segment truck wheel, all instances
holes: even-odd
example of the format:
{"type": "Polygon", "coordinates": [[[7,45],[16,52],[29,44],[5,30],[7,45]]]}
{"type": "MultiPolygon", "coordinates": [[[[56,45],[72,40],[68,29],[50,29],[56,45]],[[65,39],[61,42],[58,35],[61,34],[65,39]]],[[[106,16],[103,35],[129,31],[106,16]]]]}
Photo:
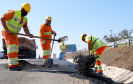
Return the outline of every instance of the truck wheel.
{"type": "Polygon", "coordinates": [[[36,51],[34,51],[34,58],[36,58],[36,51]]]}
{"type": "Polygon", "coordinates": [[[7,55],[2,58],[7,59],[8,59],[7,52],[7,50],[4,50],[4,55],[7,55]]]}

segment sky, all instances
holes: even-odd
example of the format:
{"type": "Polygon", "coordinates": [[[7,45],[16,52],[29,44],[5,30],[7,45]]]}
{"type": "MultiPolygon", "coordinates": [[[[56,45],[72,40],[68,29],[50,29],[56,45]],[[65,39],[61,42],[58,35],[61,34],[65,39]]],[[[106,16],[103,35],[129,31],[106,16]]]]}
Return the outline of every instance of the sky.
{"type": "MultiPolygon", "coordinates": [[[[111,34],[110,30],[113,30],[112,33],[116,34],[125,29],[131,30],[133,27],[133,0],[1,0],[0,5],[0,17],[2,17],[4,13],[8,12],[8,10],[16,10],[20,9],[22,4],[25,3],[29,3],[31,6],[31,12],[26,16],[28,19],[28,26],[31,33],[36,36],[39,36],[39,33],[40,27],[45,21],[46,16],[51,16],[52,18],[52,23],[51,25],[53,30],[56,31],[57,35],[55,38],[57,39],[63,36],[68,36],[68,41],[65,42],[65,44],[76,44],[78,50],[85,48],[87,48],[87,44],[81,41],[81,35],[85,33],[88,35],[92,35],[98,37],[104,41],[103,39],[104,35],[108,35],[109,36],[111,34]]],[[[56,54],[58,58],[60,51],[59,47],[62,43],[54,42],[53,53],[57,53],[56,54]]],[[[37,57],[42,56],[42,49],[40,45],[40,40],[35,38],[37,46],[38,46],[37,53],[37,57]]],[[[0,41],[0,51],[3,50],[2,47],[2,40],[1,40],[0,41]]],[[[20,32],[20,33],[24,33],[23,28],[22,28],[20,32]]],[[[3,38],[1,34],[0,33],[0,38],[2,39],[3,38]]],[[[0,29],[2,27],[1,23],[0,25],[0,29]]]]}

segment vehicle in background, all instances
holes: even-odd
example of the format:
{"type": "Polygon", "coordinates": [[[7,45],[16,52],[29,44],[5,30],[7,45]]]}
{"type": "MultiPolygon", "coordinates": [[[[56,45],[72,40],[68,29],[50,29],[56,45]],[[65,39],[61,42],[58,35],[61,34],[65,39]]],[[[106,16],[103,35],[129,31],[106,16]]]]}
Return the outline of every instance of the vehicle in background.
{"type": "Polygon", "coordinates": [[[0,51],[0,59],[3,59],[4,57],[4,51],[0,51]]]}
{"type": "Polygon", "coordinates": [[[60,53],[59,60],[63,60],[63,53],[60,53]]]}
{"type": "MultiPolygon", "coordinates": [[[[18,37],[19,45],[19,49],[18,58],[21,59],[35,58],[36,58],[36,48],[37,48],[36,44],[35,39],[30,40],[30,39],[23,37],[18,37]]],[[[4,58],[8,58],[7,55],[7,49],[6,44],[4,39],[2,39],[3,43],[4,57],[4,58]]]]}

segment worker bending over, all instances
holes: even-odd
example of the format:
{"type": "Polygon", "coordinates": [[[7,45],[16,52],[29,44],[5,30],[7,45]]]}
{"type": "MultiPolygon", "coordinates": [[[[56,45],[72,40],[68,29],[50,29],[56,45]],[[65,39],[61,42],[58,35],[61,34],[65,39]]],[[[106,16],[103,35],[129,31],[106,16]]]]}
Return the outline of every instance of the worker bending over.
{"type": "Polygon", "coordinates": [[[27,24],[27,19],[26,14],[27,16],[28,12],[30,12],[31,7],[29,3],[24,3],[23,5],[22,3],[22,8],[19,10],[10,10],[1,17],[1,21],[2,25],[3,26],[1,30],[2,32],[2,36],[3,36],[7,46],[7,50],[8,60],[9,70],[12,71],[20,71],[22,69],[19,65],[18,60],[19,44],[17,34],[13,34],[15,33],[19,33],[22,26],[23,28],[25,33],[31,38],[33,38],[33,36],[34,35],[30,34],[27,24]]]}
{"type": "Polygon", "coordinates": [[[81,37],[81,39],[82,41],[87,43],[88,45],[88,49],[91,50],[91,53],[94,54],[96,59],[95,58],[96,62],[96,71],[101,75],[103,75],[102,71],[103,72],[101,65],[101,63],[100,59],[102,54],[106,47],[106,44],[100,39],[94,36],[90,35],[83,34],[81,37]]]}

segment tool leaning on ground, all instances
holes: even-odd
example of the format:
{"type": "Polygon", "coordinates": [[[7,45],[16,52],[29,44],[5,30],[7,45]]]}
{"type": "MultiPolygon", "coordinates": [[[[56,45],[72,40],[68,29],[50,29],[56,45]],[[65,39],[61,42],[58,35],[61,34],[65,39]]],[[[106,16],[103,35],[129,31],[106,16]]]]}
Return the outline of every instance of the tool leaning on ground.
{"type": "MultiPolygon", "coordinates": [[[[53,59],[51,57],[52,52],[54,43],[54,40],[53,40],[52,45],[50,56],[46,61],[46,67],[51,68],[53,65],[53,59]]],[[[55,39],[55,34],[54,37],[53,39],[54,39],[55,39]]]]}

